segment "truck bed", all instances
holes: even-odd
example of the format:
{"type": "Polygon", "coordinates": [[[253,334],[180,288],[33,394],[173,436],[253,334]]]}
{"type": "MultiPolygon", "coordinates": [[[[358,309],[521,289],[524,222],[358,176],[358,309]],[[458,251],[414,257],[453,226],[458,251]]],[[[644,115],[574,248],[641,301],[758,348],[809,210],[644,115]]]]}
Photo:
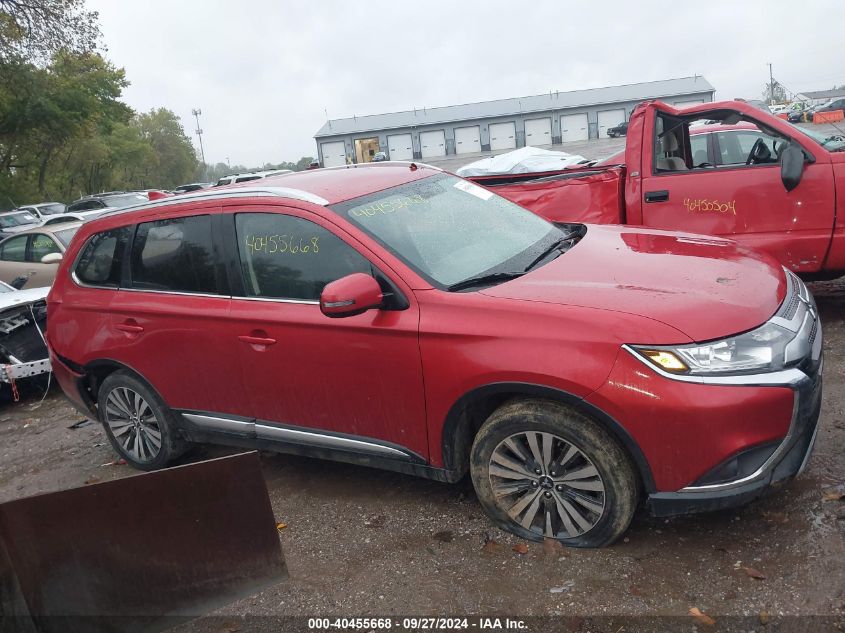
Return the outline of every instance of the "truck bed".
{"type": "Polygon", "coordinates": [[[571,168],[552,172],[526,173],[470,177],[468,179],[530,210],[552,222],[573,223],[619,224],[624,223],[624,198],[625,166],[603,166],[601,167],[571,168]]]}

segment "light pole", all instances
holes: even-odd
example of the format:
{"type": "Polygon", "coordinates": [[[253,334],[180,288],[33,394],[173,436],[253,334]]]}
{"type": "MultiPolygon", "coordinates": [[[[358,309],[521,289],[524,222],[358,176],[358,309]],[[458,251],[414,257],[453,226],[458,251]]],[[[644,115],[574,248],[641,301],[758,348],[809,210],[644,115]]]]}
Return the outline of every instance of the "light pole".
{"type": "Polygon", "coordinates": [[[772,64],[768,63],[770,74],[769,92],[770,94],[770,105],[774,105],[774,83],[772,71],[772,64]]]}
{"type": "Polygon", "coordinates": [[[203,164],[203,180],[207,179],[207,166],[204,155],[204,151],[202,141],[202,135],[203,131],[200,127],[199,120],[199,116],[202,114],[201,109],[197,108],[192,110],[192,114],[196,120],[196,133],[198,137],[201,153],[201,157],[203,164]]]}

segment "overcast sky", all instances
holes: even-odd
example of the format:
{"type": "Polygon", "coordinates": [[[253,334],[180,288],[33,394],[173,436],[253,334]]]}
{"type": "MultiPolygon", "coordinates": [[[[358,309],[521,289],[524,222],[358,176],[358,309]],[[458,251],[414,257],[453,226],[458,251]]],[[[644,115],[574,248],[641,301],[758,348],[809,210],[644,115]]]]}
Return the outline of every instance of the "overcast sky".
{"type": "Polygon", "coordinates": [[[88,0],[88,7],[98,11],[109,60],[126,69],[131,85],[123,97],[137,111],[166,106],[180,116],[187,132],[196,140],[191,109],[200,106],[206,159],[250,166],[317,155],[313,136],[326,119],[360,115],[454,104],[703,74],[715,86],[717,98],[759,98],[768,79],[767,61],[773,64],[775,77],[792,91],[826,89],[845,82],[842,48],[845,37],[845,7],[842,0],[677,3],[643,1],[559,2],[388,0],[298,2],[253,0],[248,3],[210,0],[147,0],[143,2],[88,0]]]}

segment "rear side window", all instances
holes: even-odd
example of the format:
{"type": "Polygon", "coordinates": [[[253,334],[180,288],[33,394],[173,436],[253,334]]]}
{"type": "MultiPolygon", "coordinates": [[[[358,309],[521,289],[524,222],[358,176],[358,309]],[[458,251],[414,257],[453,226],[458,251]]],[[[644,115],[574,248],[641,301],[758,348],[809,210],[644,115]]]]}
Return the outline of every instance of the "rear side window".
{"type": "Polygon", "coordinates": [[[130,234],[130,227],[123,227],[96,234],[89,239],[85,247],[83,248],[75,269],[76,278],[84,284],[111,287],[118,287],[120,282],[123,258],[126,244],[130,234]]]}
{"type": "Polygon", "coordinates": [[[24,262],[26,254],[26,244],[29,236],[24,235],[11,238],[5,241],[0,249],[0,257],[3,261],[24,262]]]}
{"type": "Polygon", "coordinates": [[[354,249],[329,231],[307,220],[275,213],[246,213],[235,216],[242,273],[247,296],[297,300],[318,301],[324,286],[330,282],[356,272],[372,274],[372,269],[368,261],[354,249]]]}
{"type": "Polygon", "coordinates": [[[138,226],[131,253],[131,276],[133,288],[149,290],[218,294],[215,276],[210,215],[201,215],[143,223],[138,226]]]}

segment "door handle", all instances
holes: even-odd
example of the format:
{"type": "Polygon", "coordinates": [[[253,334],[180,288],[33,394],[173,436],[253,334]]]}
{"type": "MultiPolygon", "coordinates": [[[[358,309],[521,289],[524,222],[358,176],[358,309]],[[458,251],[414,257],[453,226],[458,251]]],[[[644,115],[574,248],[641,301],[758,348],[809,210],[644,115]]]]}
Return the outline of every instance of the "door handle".
{"type": "Polygon", "coordinates": [[[252,345],[267,346],[273,345],[277,342],[274,338],[262,337],[246,335],[241,335],[237,337],[241,342],[252,345]]]}
{"type": "Polygon", "coordinates": [[[132,334],[138,334],[144,331],[143,327],[138,325],[135,321],[130,319],[124,322],[115,325],[115,329],[124,332],[132,334]]]}
{"type": "Polygon", "coordinates": [[[655,191],[645,192],[644,197],[646,203],[669,201],[669,194],[668,190],[661,190],[655,191]]]}

